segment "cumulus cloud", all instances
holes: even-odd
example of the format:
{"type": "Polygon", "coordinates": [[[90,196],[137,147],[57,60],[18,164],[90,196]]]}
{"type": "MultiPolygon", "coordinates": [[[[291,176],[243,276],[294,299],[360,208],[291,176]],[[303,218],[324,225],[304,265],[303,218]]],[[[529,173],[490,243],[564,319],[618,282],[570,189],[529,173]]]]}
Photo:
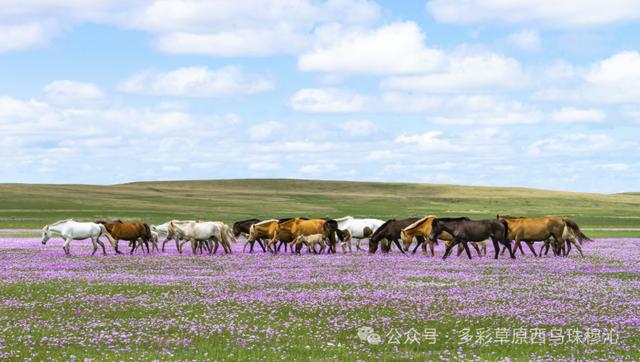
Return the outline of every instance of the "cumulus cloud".
{"type": "Polygon", "coordinates": [[[444,137],[444,133],[440,131],[430,131],[420,134],[403,134],[395,138],[395,142],[401,144],[410,144],[415,145],[424,150],[446,150],[450,151],[455,149],[460,150],[460,148],[455,148],[451,142],[444,137]]]}
{"type": "Polygon", "coordinates": [[[508,23],[522,23],[533,22],[556,27],[574,27],[598,25],[624,21],[640,19],[640,3],[633,0],[615,0],[611,2],[605,2],[598,0],[564,1],[542,0],[515,0],[505,1],[483,0],[431,0],[426,4],[427,9],[437,21],[443,22],[464,24],[494,21],[500,21],[508,23]]]}
{"type": "Polygon", "coordinates": [[[40,24],[33,23],[31,24],[5,25],[0,25],[0,53],[11,51],[24,49],[40,45],[47,43],[50,35],[48,31],[40,24]]]}
{"type": "Polygon", "coordinates": [[[530,145],[528,149],[529,154],[533,156],[560,155],[568,155],[572,156],[579,155],[591,154],[608,150],[612,148],[615,143],[613,138],[606,134],[567,133],[556,136],[549,137],[535,142],[530,145]]]}
{"type": "Polygon", "coordinates": [[[183,67],[168,72],[146,71],[135,74],[121,83],[118,89],[124,92],[146,95],[161,96],[196,97],[216,97],[240,94],[253,94],[271,90],[274,86],[271,80],[263,76],[252,74],[245,74],[241,68],[236,66],[229,66],[213,70],[206,67],[183,67]]]}
{"type": "Polygon", "coordinates": [[[329,37],[334,41],[329,44],[311,50],[301,55],[298,62],[298,68],[303,71],[316,71],[336,73],[394,74],[415,73],[435,70],[443,60],[443,52],[439,50],[425,47],[424,43],[426,36],[415,22],[402,22],[400,23],[392,23],[373,30],[357,30],[350,32],[343,32],[337,31],[329,37]]]}
{"type": "Polygon", "coordinates": [[[592,122],[602,122],[606,118],[606,114],[602,110],[596,109],[579,109],[571,107],[565,107],[551,113],[551,119],[557,122],[564,123],[592,122]]]}
{"type": "Polygon", "coordinates": [[[526,86],[527,78],[520,64],[514,59],[501,56],[494,53],[464,54],[455,53],[448,56],[446,64],[443,70],[424,75],[396,76],[384,79],[381,86],[385,89],[436,93],[459,92],[466,92],[482,90],[503,89],[511,89],[526,86]]]}

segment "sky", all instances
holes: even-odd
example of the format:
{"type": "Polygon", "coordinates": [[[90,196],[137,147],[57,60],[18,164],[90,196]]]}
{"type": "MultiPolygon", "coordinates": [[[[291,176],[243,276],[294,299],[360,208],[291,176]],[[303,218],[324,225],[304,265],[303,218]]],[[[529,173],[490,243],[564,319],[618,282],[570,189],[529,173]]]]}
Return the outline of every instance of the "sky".
{"type": "Polygon", "coordinates": [[[408,1],[338,0],[208,1],[149,0],[2,0],[0,8],[0,159],[3,165],[0,182],[110,184],[144,180],[259,178],[291,178],[510,186],[606,193],[640,190],[640,2],[635,0],[434,0],[408,1]]]}

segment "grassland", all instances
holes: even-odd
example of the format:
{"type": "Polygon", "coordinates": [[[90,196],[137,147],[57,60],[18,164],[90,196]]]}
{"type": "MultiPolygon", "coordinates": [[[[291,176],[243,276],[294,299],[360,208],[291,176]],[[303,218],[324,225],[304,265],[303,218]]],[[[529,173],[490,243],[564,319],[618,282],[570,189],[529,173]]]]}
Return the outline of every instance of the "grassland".
{"type": "MultiPolygon", "coordinates": [[[[229,222],[246,218],[265,218],[301,215],[312,217],[340,217],[346,215],[387,219],[430,214],[447,215],[467,215],[473,218],[492,218],[497,213],[533,216],[556,214],[572,216],[584,227],[614,227],[627,228],[640,227],[640,194],[589,194],[529,189],[398,183],[353,182],[261,179],[255,180],[182,181],[168,182],[143,182],[109,186],[0,184],[0,228],[39,228],[46,223],[63,218],[91,219],[108,219],[117,217],[125,219],[139,219],[151,223],[163,222],[169,219],[217,219],[229,222]]],[[[638,232],[612,233],[612,235],[637,236],[638,232]]]]}

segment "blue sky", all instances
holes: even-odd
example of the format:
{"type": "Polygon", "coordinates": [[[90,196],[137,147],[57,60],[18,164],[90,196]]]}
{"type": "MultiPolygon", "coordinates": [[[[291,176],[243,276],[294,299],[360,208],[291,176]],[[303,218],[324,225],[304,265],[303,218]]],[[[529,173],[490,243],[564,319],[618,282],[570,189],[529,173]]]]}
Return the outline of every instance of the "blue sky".
{"type": "Polygon", "coordinates": [[[593,192],[638,191],[640,104],[640,7],[638,1],[458,0],[403,1],[344,0],[212,1],[144,0],[122,1],[6,0],[0,10],[0,158],[4,165],[0,182],[109,184],[141,180],[248,178],[274,177],[517,186],[593,192]]]}

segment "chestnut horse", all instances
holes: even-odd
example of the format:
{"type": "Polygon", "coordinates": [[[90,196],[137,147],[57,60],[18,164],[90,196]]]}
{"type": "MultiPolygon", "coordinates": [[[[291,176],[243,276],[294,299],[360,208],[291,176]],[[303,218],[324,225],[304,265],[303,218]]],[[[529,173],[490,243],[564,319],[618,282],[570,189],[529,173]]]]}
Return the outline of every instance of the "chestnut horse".
{"type": "Polygon", "coordinates": [[[138,221],[123,222],[120,220],[115,220],[110,222],[102,221],[96,221],[96,223],[104,225],[108,232],[113,237],[113,241],[110,240],[114,247],[116,253],[121,254],[121,253],[118,249],[118,240],[125,240],[130,242],[131,248],[130,255],[134,252],[136,244],[138,239],[141,239],[146,247],[148,254],[149,252],[149,247],[148,243],[152,237],[149,225],[138,221]]]}
{"type": "MultiPolygon", "coordinates": [[[[294,240],[300,236],[307,236],[317,234],[323,234],[328,240],[328,248],[327,253],[336,253],[337,242],[336,235],[340,241],[344,241],[343,233],[338,227],[338,222],[332,219],[313,219],[309,220],[299,219],[291,223],[291,234],[294,240]]],[[[295,250],[299,252],[299,249],[295,250]]]]}
{"type": "MultiPolygon", "coordinates": [[[[232,228],[233,230],[234,237],[237,238],[243,235],[247,237],[248,242],[251,228],[252,225],[262,222],[258,219],[249,219],[247,220],[239,221],[234,223],[232,228]]],[[[254,245],[256,240],[261,248],[262,248],[263,252],[266,252],[265,248],[261,239],[262,238],[257,238],[250,243],[245,243],[245,247],[249,244],[250,246],[250,253],[254,252],[253,251],[254,245]]]]}

